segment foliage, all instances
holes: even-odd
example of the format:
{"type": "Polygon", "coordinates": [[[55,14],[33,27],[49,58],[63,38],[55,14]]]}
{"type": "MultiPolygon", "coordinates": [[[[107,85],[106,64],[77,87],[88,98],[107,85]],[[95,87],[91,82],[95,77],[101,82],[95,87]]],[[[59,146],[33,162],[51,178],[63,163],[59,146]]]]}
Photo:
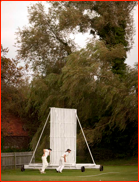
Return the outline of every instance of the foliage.
{"type": "MultiPolygon", "coordinates": [[[[90,146],[92,147],[99,146],[103,142],[105,148],[109,144],[110,148],[113,141],[114,133],[120,133],[116,136],[120,138],[119,139],[115,137],[115,142],[118,144],[121,139],[121,145],[122,145],[125,140],[122,140],[127,134],[126,132],[131,129],[130,137],[126,141],[130,144],[130,151],[137,146],[137,92],[136,94],[137,86],[137,69],[128,67],[126,71],[126,78],[121,81],[118,75],[113,75],[109,61],[113,58],[121,58],[125,53],[124,48],[115,46],[112,50],[109,50],[105,44],[101,41],[97,41],[92,44],[88,44],[87,48],[83,49],[68,56],[66,65],[63,67],[61,76],[52,73],[44,78],[40,77],[36,78],[32,81],[32,86],[29,101],[29,106],[34,108],[32,114],[36,113],[37,118],[39,122],[44,121],[48,114],[48,107],[62,107],[77,108],[79,117],[84,128],[85,133],[90,146]],[[120,48],[120,54],[117,54],[120,48]]],[[[33,146],[37,142],[37,138],[39,137],[42,125],[35,135],[32,141],[33,146]]],[[[79,130],[78,131],[79,135],[78,144],[78,149],[83,146],[83,139],[79,130]]]]}
{"type": "Polygon", "coordinates": [[[19,58],[27,60],[25,61],[28,66],[30,62],[31,64],[33,69],[42,75],[44,75],[48,74],[52,72],[56,73],[60,73],[62,68],[65,63],[65,58],[71,53],[71,49],[75,48],[74,47],[74,43],[73,45],[71,38],[67,38],[67,35],[59,30],[59,26],[58,22],[57,15],[55,12],[50,10],[49,14],[47,14],[44,7],[41,3],[37,3],[29,8],[28,10],[29,14],[29,26],[24,28],[23,30],[19,29],[17,33],[17,46],[19,47],[18,52],[19,58]]]}
{"type": "Polygon", "coordinates": [[[2,153],[13,152],[24,152],[31,151],[31,149],[30,148],[26,149],[22,149],[12,148],[8,148],[6,149],[2,149],[1,151],[2,153]]]}
{"type": "Polygon", "coordinates": [[[10,109],[12,104],[16,102],[17,102],[18,98],[18,88],[21,83],[22,83],[23,69],[22,67],[18,67],[18,60],[10,59],[5,57],[8,51],[8,48],[4,49],[2,45],[1,48],[1,94],[2,98],[1,103],[2,101],[2,113],[8,111],[5,111],[10,109]]]}
{"type": "MultiPolygon", "coordinates": [[[[137,111],[137,77],[138,73],[137,66],[133,68],[128,67],[125,63],[127,52],[132,48],[134,31],[133,22],[132,11],[137,2],[133,1],[123,2],[116,2],[84,1],[80,2],[66,1],[54,2],[49,2],[51,5],[47,14],[44,6],[40,3],[35,4],[28,9],[29,15],[29,25],[17,31],[17,36],[18,58],[23,59],[27,67],[31,65],[35,73],[30,85],[22,84],[18,91],[24,90],[22,100],[18,96],[19,102],[18,107],[23,108],[23,112],[19,112],[22,117],[28,118],[28,125],[30,126],[33,138],[31,144],[32,149],[34,149],[46,118],[48,114],[48,107],[76,108],[88,141],[91,148],[96,148],[107,149],[117,156],[123,156],[122,149],[130,155],[137,155],[137,111]],[[76,35],[79,32],[83,34],[89,32],[93,37],[88,42],[87,46],[83,49],[77,51],[77,47],[74,40],[70,38],[71,33],[76,35]]],[[[38,151],[41,152],[43,147],[47,147],[44,141],[48,139],[49,132],[45,130],[47,136],[43,135],[38,151]]],[[[85,153],[85,146],[81,137],[81,133],[78,127],[78,149],[83,148],[85,153]]]]}
{"type": "MultiPolygon", "coordinates": [[[[72,54],[69,58],[66,65],[63,69],[64,78],[63,80],[62,91],[67,94],[70,99],[70,104],[73,103],[74,107],[78,108],[79,114],[80,119],[81,117],[82,125],[86,128],[85,131],[89,143],[93,146],[97,143],[100,143],[103,137],[108,135],[109,138],[116,129],[124,131],[127,127],[132,125],[132,132],[134,132],[133,136],[135,136],[136,146],[137,146],[137,97],[137,69],[127,68],[126,78],[122,82],[118,76],[113,74],[109,68],[111,67],[107,63],[107,59],[105,59],[105,52],[103,46],[95,52],[96,48],[92,45],[86,49],[81,51],[76,54],[72,54]],[[98,76],[95,81],[94,76],[98,76]],[[91,122],[89,122],[89,118],[91,118],[91,122]],[[90,124],[89,126],[88,121],[90,124]]],[[[114,53],[112,53],[106,49],[107,53],[107,58],[111,59],[110,55],[114,56],[114,53]]],[[[130,144],[132,147],[132,140],[134,137],[130,140],[130,144]]],[[[81,139],[79,146],[83,144],[81,139]]],[[[100,42],[97,46],[95,47],[99,47],[100,42]]],[[[115,58],[117,55],[115,53],[115,58]]]]}
{"type": "MultiPolygon", "coordinates": [[[[92,1],[72,2],[74,1],[64,2],[60,1],[62,2],[49,2],[57,9],[57,13],[59,16],[59,20],[60,28],[61,30],[65,30],[73,32],[73,33],[78,31],[82,33],[87,32],[91,32],[89,33],[95,36],[93,37],[99,36],[99,39],[105,41],[106,45],[110,48],[118,44],[122,44],[124,47],[126,51],[131,49],[133,44],[133,35],[134,31],[133,22],[132,12],[133,8],[137,5],[137,2],[115,2],[117,1],[110,2],[92,1]]],[[[122,58],[118,59],[112,59],[112,69],[113,73],[120,74],[118,75],[124,76],[124,71],[126,66],[125,63],[126,56],[125,54],[122,58]]]]}
{"type": "MultiPolygon", "coordinates": [[[[75,41],[70,38],[71,33],[76,34],[74,33],[81,32],[81,33],[88,32],[94,36],[99,36],[99,39],[105,41],[106,45],[110,49],[117,45],[122,45],[126,51],[131,50],[133,43],[133,37],[134,29],[133,24],[132,9],[136,6],[137,2],[101,2],[97,1],[81,2],[69,2],[61,1],[59,2],[49,2],[51,5],[47,14],[44,6],[40,3],[33,5],[28,9],[29,15],[29,26],[22,29],[24,30],[19,29],[17,33],[17,37],[18,57],[24,59],[26,62],[27,67],[31,64],[34,71],[36,71],[40,74],[44,76],[52,72],[59,74],[66,61],[66,57],[76,50],[76,45],[75,41]]],[[[126,66],[125,62],[126,54],[124,54],[122,58],[111,59],[111,68],[113,73],[121,75],[122,78],[125,72],[126,66]]]]}
{"type": "Polygon", "coordinates": [[[1,79],[3,84],[11,85],[16,86],[17,86],[17,84],[21,81],[22,73],[23,75],[22,71],[22,67],[17,67],[18,61],[13,59],[11,61],[10,59],[5,57],[5,55],[8,51],[8,48],[4,49],[2,45],[1,46],[1,79]]]}

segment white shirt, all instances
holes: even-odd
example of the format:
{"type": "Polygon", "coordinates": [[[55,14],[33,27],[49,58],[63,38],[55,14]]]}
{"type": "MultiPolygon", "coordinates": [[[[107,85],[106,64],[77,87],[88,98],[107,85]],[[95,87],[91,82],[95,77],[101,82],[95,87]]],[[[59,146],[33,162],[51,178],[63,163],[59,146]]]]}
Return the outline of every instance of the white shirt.
{"type": "Polygon", "coordinates": [[[61,157],[64,157],[66,154],[66,158],[69,154],[70,153],[66,152],[64,153],[63,153],[61,157]]]}
{"type": "Polygon", "coordinates": [[[45,150],[44,155],[46,157],[48,157],[49,153],[49,150],[47,149],[43,149],[45,150]]]}

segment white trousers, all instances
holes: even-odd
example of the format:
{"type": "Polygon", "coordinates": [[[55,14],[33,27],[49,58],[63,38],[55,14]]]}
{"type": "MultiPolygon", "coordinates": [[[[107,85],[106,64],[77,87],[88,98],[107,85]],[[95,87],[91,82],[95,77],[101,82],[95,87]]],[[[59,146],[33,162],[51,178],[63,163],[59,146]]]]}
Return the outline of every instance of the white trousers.
{"type": "Polygon", "coordinates": [[[60,172],[62,172],[62,171],[64,167],[64,158],[62,156],[59,161],[59,166],[56,170],[60,172]]]}
{"type": "Polygon", "coordinates": [[[44,172],[48,165],[47,158],[44,156],[42,156],[42,167],[41,172],[44,172]]]}

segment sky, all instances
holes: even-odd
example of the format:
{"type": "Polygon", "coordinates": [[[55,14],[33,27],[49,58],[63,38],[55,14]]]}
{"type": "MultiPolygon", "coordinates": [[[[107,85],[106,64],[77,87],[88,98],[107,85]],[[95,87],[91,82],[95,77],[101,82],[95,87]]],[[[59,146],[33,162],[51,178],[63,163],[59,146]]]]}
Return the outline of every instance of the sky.
{"type": "MultiPolygon", "coordinates": [[[[9,48],[9,51],[7,55],[10,59],[15,58],[17,54],[16,49],[17,49],[14,45],[16,42],[16,37],[15,32],[17,32],[18,28],[18,27],[22,29],[23,27],[28,25],[28,15],[27,6],[37,3],[37,1],[2,1],[1,4],[1,42],[3,46],[3,48],[9,48]]],[[[134,20],[134,24],[136,32],[134,36],[134,44],[132,49],[127,55],[126,63],[131,66],[133,67],[135,62],[138,62],[138,6],[136,6],[133,12],[134,20]]],[[[86,36],[81,36],[81,34],[78,34],[76,40],[76,41],[81,47],[85,45],[86,36]]],[[[42,1],[44,2],[42,3],[46,5],[46,1],[42,1]]]]}

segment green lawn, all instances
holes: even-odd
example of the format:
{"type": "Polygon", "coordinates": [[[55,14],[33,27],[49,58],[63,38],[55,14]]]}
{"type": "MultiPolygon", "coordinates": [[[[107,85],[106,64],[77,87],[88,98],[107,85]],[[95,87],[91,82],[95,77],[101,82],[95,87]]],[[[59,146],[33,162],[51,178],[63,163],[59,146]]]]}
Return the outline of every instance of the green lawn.
{"type": "Polygon", "coordinates": [[[104,171],[100,171],[97,169],[86,169],[85,172],[81,172],[80,170],[63,170],[63,173],[56,173],[56,171],[54,170],[46,170],[46,174],[40,174],[39,170],[31,170],[27,169],[23,172],[20,171],[20,169],[12,170],[2,170],[1,173],[1,180],[4,181],[138,181],[138,166],[136,165],[132,165],[134,166],[104,166],[104,171]]]}

